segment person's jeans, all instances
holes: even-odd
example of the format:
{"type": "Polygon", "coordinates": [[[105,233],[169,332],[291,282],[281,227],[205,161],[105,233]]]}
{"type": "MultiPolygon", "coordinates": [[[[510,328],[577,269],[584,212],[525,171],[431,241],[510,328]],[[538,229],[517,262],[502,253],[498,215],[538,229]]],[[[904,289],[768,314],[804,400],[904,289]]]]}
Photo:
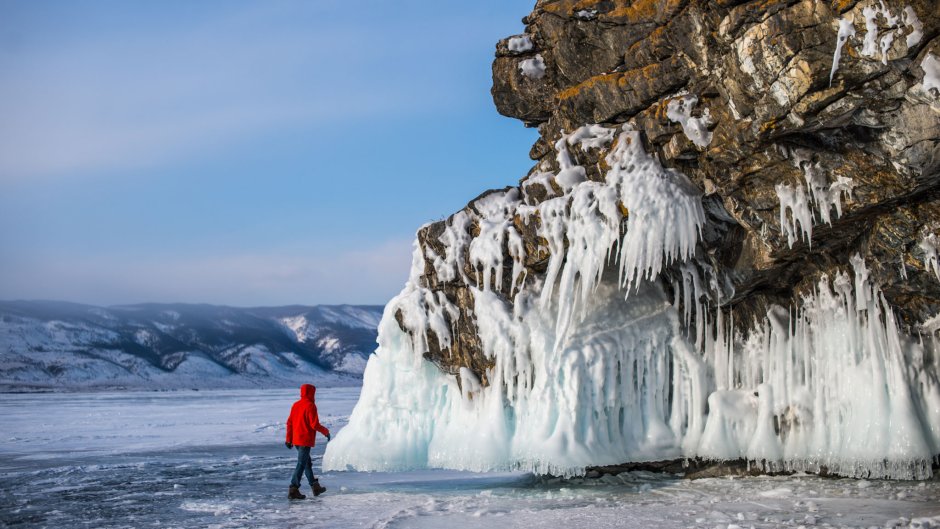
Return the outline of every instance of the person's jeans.
{"type": "Polygon", "coordinates": [[[312,468],[312,461],[310,455],[311,447],[297,446],[298,454],[297,464],[292,477],[291,482],[291,487],[300,487],[301,474],[305,474],[309,483],[312,486],[315,480],[312,468]]]}

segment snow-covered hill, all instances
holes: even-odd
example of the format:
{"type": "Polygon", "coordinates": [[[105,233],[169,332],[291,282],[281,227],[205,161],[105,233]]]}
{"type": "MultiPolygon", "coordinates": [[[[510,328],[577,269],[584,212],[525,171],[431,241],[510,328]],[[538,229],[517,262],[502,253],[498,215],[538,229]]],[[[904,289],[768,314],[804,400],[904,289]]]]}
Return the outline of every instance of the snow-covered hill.
{"type": "Polygon", "coordinates": [[[274,387],[306,382],[325,384],[358,384],[368,355],[375,349],[376,328],[382,314],[382,306],[295,306],[260,308],[238,308],[206,305],[158,304],[100,307],[60,302],[0,302],[0,390],[107,388],[123,387],[147,389],[194,388],[274,387]]]}

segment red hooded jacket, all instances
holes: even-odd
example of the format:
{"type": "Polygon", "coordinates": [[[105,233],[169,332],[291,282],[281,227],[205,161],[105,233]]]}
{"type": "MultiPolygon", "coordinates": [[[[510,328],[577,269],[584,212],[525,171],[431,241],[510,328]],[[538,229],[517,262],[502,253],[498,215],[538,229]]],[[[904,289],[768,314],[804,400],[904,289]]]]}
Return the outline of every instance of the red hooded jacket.
{"type": "Polygon", "coordinates": [[[286,425],[286,441],[296,446],[304,446],[313,447],[315,443],[315,436],[317,431],[325,436],[329,436],[329,430],[320,423],[314,399],[316,388],[310,384],[303,384],[300,388],[301,398],[293,404],[286,425]]]}

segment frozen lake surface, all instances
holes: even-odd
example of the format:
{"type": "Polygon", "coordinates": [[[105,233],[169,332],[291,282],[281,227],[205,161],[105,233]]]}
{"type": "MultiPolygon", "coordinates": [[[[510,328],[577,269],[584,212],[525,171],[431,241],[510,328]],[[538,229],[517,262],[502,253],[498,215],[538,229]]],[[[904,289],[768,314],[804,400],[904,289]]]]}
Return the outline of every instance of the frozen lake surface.
{"type": "MultiPolygon", "coordinates": [[[[940,527],[940,481],[900,482],[827,479],[812,476],[687,480],[645,473],[633,473],[590,480],[541,479],[525,474],[474,474],[446,471],[425,471],[406,473],[326,473],[320,480],[330,490],[320,498],[288,502],[286,492],[296,453],[283,447],[283,425],[297,390],[243,390],[227,391],[0,395],[0,527],[110,528],[115,527],[303,527],[345,528],[582,527],[676,527],[940,527]]],[[[320,388],[317,397],[322,420],[335,432],[345,424],[358,396],[359,388],[320,388]]],[[[323,444],[316,446],[314,468],[319,470],[323,444]]]]}

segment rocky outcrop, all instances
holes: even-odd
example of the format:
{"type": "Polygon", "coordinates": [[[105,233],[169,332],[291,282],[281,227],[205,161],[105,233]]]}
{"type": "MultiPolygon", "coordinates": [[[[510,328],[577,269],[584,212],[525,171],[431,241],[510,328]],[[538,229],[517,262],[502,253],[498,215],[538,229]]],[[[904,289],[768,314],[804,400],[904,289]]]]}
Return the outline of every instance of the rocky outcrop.
{"type": "MultiPolygon", "coordinates": [[[[940,269],[937,264],[940,230],[940,15],[935,0],[752,0],[540,0],[525,20],[525,33],[499,41],[493,66],[493,98],[499,112],[539,129],[540,137],[529,152],[535,167],[510,192],[529,207],[563,194],[564,156],[575,157],[587,180],[602,182],[609,168],[606,156],[615,146],[568,151],[564,136],[588,124],[640,130],[643,147],[666,167],[684,174],[701,195],[707,217],[693,262],[710,284],[702,299],[744,326],[763,317],[770,305],[793,306],[824,277],[848,269],[852,255],[859,254],[867,264],[870,276],[911,334],[940,312],[940,269]]],[[[425,261],[422,283],[449,305],[443,316],[454,333],[442,340],[429,330],[426,356],[450,374],[469,368],[485,384],[492,359],[483,353],[473,314],[474,287],[482,287],[484,265],[473,262],[468,252],[452,257],[460,273],[441,275],[439,262],[453,245],[443,238],[463,237],[469,244],[486,233],[486,192],[451,218],[423,227],[417,237],[425,261]]],[[[509,305],[524,284],[544,280],[550,255],[568,248],[552,248],[536,228],[544,222],[538,211],[530,217],[516,214],[511,221],[519,240],[501,239],[504,273],[488,280],[509,305]]],[[[682,277],[675,263],[663,272],[666,286],[682,277]]],[[[622,219],[631,215],[621,202],[622,219]]]]}

